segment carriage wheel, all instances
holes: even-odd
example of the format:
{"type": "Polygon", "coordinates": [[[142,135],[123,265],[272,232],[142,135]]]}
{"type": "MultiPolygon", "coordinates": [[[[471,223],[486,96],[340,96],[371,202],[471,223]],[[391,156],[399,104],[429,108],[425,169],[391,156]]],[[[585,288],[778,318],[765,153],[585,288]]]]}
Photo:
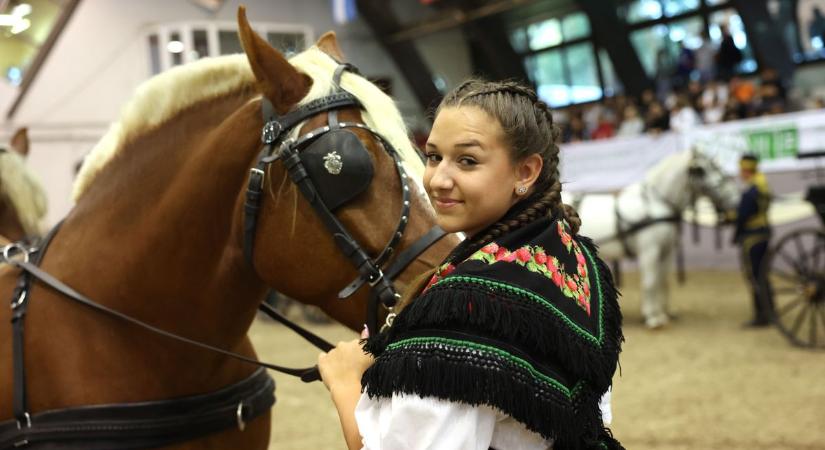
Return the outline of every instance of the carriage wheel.
{"type": "Polygon", "coordinates": [[[825,231],[818,229],[801,229],[785,234],[768,252],[764,261],[760,278],[760,289],[765,293],[769,288],[774,302],[774,322],[779,329],[794,345],[817,349],[825,349],[825,231]]]}

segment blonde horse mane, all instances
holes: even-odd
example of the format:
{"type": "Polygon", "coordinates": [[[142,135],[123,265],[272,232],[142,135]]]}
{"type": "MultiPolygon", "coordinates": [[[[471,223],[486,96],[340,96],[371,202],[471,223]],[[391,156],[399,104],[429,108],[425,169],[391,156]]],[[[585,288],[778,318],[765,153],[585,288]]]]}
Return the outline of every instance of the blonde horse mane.
{"type": "MultiPolygon", "coordinates": [[[[158,126],[183,110],[199,102],[215,98],[241,89],[255,82],[245,54],[239,54],[212,58],[205,58],[187,65],[177,67],[150,79],[139,86],[134,97],[124,108],[119,121],[114,123],[86,158],[74,184],[73,195],[75,201],[79,200],[98,173],[115,157],[127,141],[158,126]]],[[[400,153],[408,170],[418,178],[423,174],[423,164],[417,154],[407,134],[407,130],[402,118],[392,99],[363,77],[350,73],[345,73],[341,81],[342,87],[360,100],[366,111],[364,121],[388,140],[400,153]]],[[[314,46],[290,59],[293,65],[313,79],[312,89],[299,104],[304,104],[328,94],[334,90],[331,76],[339,63],[318,48],[314,46]]]]}
{"type": "Polygon", "coordinates": [[[47,196],[42,185],[27,167],[23,158],[13,151],[2,151],[0,155],[0,197],[12,206],[26,234],[33,237],[42,233],[41,222],[47,211],[47,196]]]}

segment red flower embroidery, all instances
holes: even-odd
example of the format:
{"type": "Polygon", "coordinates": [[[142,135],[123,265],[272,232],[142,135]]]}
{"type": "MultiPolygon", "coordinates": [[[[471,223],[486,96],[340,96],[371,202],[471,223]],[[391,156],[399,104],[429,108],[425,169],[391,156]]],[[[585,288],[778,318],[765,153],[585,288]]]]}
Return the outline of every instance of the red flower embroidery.
{"type": "Polygon", "coordinates": [[[556,283],[556,286],[561,287],[562,281],[562,276],[559,272],[555,272],[552,274],[552,278],[555,285],[556,283]]]}
{"type": "Polygon", "coordinates": [[[526,248],[523,247],[518,249],[514,252],[518,260],[525,263],[531,260],[532,256],[530,250],[526,248]]]}
{"type": "Polygon", "coordinates": [[[545,264],[548,260],[547,256],[543,253],[542,252],[538,252],[533,255],[533,257],[536,263],[540,265],[545,264]]]}
{"type": "Polygon", "coordinates": [[[578,290],[577,289],[577,286],[574,280],[568,279],[566,282],[567,287],[571,290],[574,291],[578,290]]]}
{"type": "Polygon", "coordinates": [[[546,264],[547,269],[554,273],[558,271],[558,268],[552,258],[548,258],[546,264]]]}
{"type": "Polygon", "coordinates": [[[504,248],[499,248],[496,253],[495,256],[495,260],[498,261],[502,260],[506,257],[509,252],[504,248]]]}
{"type": "Polygon", "coordinates": [[[495,242],[488,244],[481,249],[482,252],[489,254],[495,254],[499,251],[499,247],[495,242]]]}
{"type": "Polygon", "coordinates": [[[516,260],[516,256],[515,252],[511,253],[507,253],[502,259],[503,261],[508,262],[513,262],[516,260]]]}
{"type": "MultiPolygon", "coordinates": [[[[577,261],[580,265],[584,265],[586,261],[584,256],[583,253],[576,253],[576,257],[577,261]]],[[[578,246],[576,246],[577,251],[578,250],[578,246]]]]}
{"type": "Polygon", "coordinates": [[[448,275],[454,271],[456,267],[452,264],[448,264],[447,266],[443,268],[440,272],[441,277],[444,277],[448,275]]]}

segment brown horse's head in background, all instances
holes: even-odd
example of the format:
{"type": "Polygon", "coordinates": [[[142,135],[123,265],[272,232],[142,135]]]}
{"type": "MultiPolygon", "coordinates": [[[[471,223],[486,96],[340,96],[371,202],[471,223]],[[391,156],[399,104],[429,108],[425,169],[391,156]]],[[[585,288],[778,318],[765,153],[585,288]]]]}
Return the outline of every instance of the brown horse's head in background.
{"type": "MultiPolygon", "coordinates": [[[[302,301],[318,305],[337,320],[357,330],[365,322],[368,285],[346,301],[337,300],[337,292],[358,275],[350,262],[340,253],[328,231],[277,161],[267,167],[252,264],[244,260],[244,203],[249,174],[261,149],[262,95],[281,113],[331,93],[333,72],[341,56],[334,35],[324,35],[317,45],[288,60],[253,32],[241,8],[238,25],[246,54],[206,59],[165,72],[143,84],[120,118],[86,159],[75,186],[76,205],[51,243],[41,267],[79,292],[111,308],[171,332],[254,357],[254,351],[246,335],[265,290],[270,287],[302,301]]],[[[71,406],[162,399],[213,391],[249,376],[254,367],[171,341],[72,303],[51,290],[34,286],[26,320],[27,374],[32,412],[71,406]]],[[[374,167],[374,177],[364,191],[334,212],[338,219],[374,258],[395,232],[401,209],[401,185],[393,161],[372,133],[355,130],[374,167]]],[[[339,110],[340,121],[365,123],[383,135],[403,156],[412,176],[419,179],[424,167],[409,142],[401,116],[390,99],[363,77],[345,72],[340,86],[357,97],[364,107],[339,110]]],[[[250,423],[243,433],[235,430],[208,437],[185,448],[266,448],[269,422],[268,414],[250,423]]],[[[434,225],[434,215],[420,188],[414,186],[408,227],[396,251],[402,251],[434,225]]],[[[398,278],[402,284],[438,263],[458,241],[450,235],[424,253],[398,278]]],[[[10,346],[0,346],[0,419],[11,416],[10,346]]],[[[0,295],[10,296],[15,282],[14,274],[0,272],[0,295]]],[[[324,112],[295,128],[300,135],[326,122],[324,112]]],[[[0,323],[9,323],[8,308],[0,308],[0,323]]]]}
{"type": "Polygon", "coordinates": [[[15,133],[10,142],[9,148],[0,146],[0,242],[7,241],[15,242],[28,237],[38,237],[41,233],[41,222],[45,215],[47,203],[45,189],[24,163],[29,151],[29,140],[26,128],[20,128],[15,133]]]}

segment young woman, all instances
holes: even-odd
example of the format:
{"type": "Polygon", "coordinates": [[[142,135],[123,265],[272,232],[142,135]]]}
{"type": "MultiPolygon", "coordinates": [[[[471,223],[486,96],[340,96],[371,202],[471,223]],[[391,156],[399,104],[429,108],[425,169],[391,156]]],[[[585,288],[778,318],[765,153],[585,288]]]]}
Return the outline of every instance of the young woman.
{"type": "Polygon", "coordinates": [[[486,82],[471,80],[459,86],[441,102],[426,147],[425,188],[438,215],[438,224],[448,232],[464,232],[468,236],[433,273],[425,274],[418,286],[413,286],[401,303],[405,305],[390,329],[369,338],[363,347],[357,340],[341,344],[331,352],[318,356],[321,375],[338,410],[349,449],[510,449],[603,449],[622,448],[603,425],[598,399],[609,389],[622,342],[621,317],[609,272],[589,240],[574,236],[581,222],[575,212],[561,203],[556,130],[548,107],[529,89],[513,82],[486,82]]]}

